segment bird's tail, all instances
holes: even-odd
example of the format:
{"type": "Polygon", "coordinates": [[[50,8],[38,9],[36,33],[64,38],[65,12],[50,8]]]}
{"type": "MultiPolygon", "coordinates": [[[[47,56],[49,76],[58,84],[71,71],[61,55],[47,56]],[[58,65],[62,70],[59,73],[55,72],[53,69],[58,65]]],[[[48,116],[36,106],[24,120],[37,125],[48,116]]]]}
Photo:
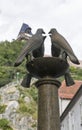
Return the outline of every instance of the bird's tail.
{"type": "Polygon", "coordinates": [[[75,64],[78,64],[79,66],[80,63],[76,56],[72,54],[68,54],[71,61],[72,62],[75,64]]]}
{"type": "Polygon", "coordinates": [[[16,60],[14,64],[15,67],[19,66],[22,62],[25,56],[26,55],[22,55],[20,56],[19,56],[16,60]]]}
{"type": "Polygon", "coordinates": [[[32,76],[29,72],[28,75],[27,73],[23,79],[22,83],[21,84],[23,87],[28,88],[30,87],[30,84],[32,76]]]}
{"type": "Polygon", "coordinates": [[[70,74],[71,73],[65,73],[64,77],[65,77],[66,86],[71,86],[75,84],[75,83],[70,74]]]}

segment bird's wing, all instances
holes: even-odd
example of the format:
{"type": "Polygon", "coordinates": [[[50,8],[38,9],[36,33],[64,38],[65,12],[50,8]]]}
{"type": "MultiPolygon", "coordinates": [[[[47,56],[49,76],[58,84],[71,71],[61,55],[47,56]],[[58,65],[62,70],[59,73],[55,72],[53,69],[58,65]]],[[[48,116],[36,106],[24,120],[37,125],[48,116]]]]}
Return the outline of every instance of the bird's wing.
{"type": "Polygon", "coordinates": [[[58,33],[54,35],[52,39],[52,40],[55,44],[59,46],[59,48],[63,49],[67,54],[72,62],[76,64],[79,64],[79,62],[73,51],[71,47],[64,37],[58,33]]]}
{"type": "Polygon", "coordinates": [[[22,50],[15,63],[15,67],[16,66],[20,65],[27,54],[28,54],[39,47],[42,41],[40,40],[42,39],[38,39],[40,38],[35,35],[33,35],[32,38],[31,38],[28,40],[26,45],[22,50]]]}
{"type": "Polygon", "coordinates": [[[58,47],[60,47],[70,53],[74,55],[74,53],[71,47],[67,41],[61,34],[58,33],[54,35],[54,38],[53,38],[56,44],[60,46],[58,47]]]}

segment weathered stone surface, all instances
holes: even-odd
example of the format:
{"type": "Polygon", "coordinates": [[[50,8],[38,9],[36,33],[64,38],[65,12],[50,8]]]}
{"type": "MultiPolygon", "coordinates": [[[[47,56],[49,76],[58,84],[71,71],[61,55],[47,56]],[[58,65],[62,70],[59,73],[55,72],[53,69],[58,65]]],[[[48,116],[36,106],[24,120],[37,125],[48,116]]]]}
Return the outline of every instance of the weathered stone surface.
{"type": "Polygon", "coordinates": [[[31,99],[29,97],[25,97],[24,100],[27,104],[30,103],[31,99]]]}
{"type": "MultiPolygon", "coordinates": [[[[32,119],[32,116],[28,116],[18,113],[17,111],[20,105],[18,101],[19,98],[21,97],[20,90],[15,87],[16,85],[15,83],[11,83],[1,88],[0,89],[0,105],[7,105],[5,110],[4,112],[0,114],[0,119],[5,118],[10,121],[11,126],[13,129],[14,130],[36,130],[35,126],[33,129],[32,124],[36,122],[36,121],[32,119]]],[[[31,101],[31,100],[27,95],[26,97],[25,95],[24,100],[28,106],[28,103],[32,102],[31,101]]]]}

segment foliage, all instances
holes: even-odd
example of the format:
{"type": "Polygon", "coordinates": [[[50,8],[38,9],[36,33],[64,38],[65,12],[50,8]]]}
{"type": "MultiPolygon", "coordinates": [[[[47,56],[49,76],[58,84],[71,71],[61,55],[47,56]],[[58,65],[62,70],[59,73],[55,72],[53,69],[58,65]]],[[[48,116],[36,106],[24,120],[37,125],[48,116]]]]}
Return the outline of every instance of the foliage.
{"type": "MultiPolygon", "coordinates": [[[[17,86],[20,92],[20,96],[21,94],[23,98],[26,96],[30,97],[28,98],[33,98],[33,99],[37,104],[37,96],[38,98],[37,90],[35,86],[30,87],[30,90],[29,88],[27,89],[26,87],[26,89],[22,87],[18,86],[17,86]]],[[[21,100],[22,100],[22,99],[21,98],[21,100]]]]}
{"type": "Polygon", "coordinates": [[[14,77],[13,67],[1,66],[0,67],[0,86],[2,86],[10,82],[11,82],[14,77]]]}
{"type": "Polygon", "coordinates": [[[33,101],[27,104],[25,102],[21,102],[20,105],[19,110],[18,108],[18,112],[19,112],[24,115],[24,114],[27,115],[31,115],[35,120],[36,118],[37,113],[36,115],[37,110],[36,103],[33,101]]]}
{"type": "Polygon", "coordinates": [[[36,86],[32,87],[29,89],[28,90],[29,94],[31,95],[35,102],[36,101],[37,103],[37,98],[38,96],[36,87],[34,87],[36,86]]]}
{"type": "MultiPolygon", "coordinates": [[[[73,66],[70,66],[70,73],[73,79],[76,80],[82,80],[82,68],[78,68],[77,66],[77,68],[73,66]]],[[[58,79],[62,82],[64,80],[64,76],[60,77],[58,79]]]]}
{"type": "Polygon", "coordinates": [[[1,42],[0,45],[0,87],[1,87],[10,82],[16,77],[16,73],[19,72],[20,74],[20,79],[25,73],[25,68],[23,67],[25,64],[25,63],[24,61],[22,65],[19,66],[21,67],[16,67],[16,68],[13,66],[15,62],[15,61],[18,56],[20,52],[20,51],[24,45],[25,44],[24,42],[12,41],[13,42],[3,41],[5,42],[1,42]]]}
{"type": "Polygon", "coordinates": [[[0,101],[2,97],[0,94],[0,101]]]}
{"type": "Polygon", "coordinates": [[[0,114],[3,113],[4,113],[6,106],[7,105],[0,105],[0,114]]]}
{"type": "MultiPolygon", "coordinates": [[[[17,111],[18,112],[24,115],[30,115],[34,118],[32,119],[36,119],[37,117],[37,110],[36,101],[35,103],[34,99],[30,94],[28,90],[29,90],[31,89],[28,89],[25,91],[26,90],[19,87],[20,91],[20,96],[18,100],[20,106],[19,107],[17,111]],[[31,98],[30,102],[26,103],[24,99],[25,96],[29,96],[27,97],[31,98]]],[[[33,91],[35,91],[34,89],[33,91]]],[[[33,90],[31,90],[31,91],[32,91],[33,90]]],[[[35,93],[34,94],[35,96],[35,93]]]]}
{"type": "Polygon", "coordinates": [[[23,45],[23,42],[21,42],[15,41],[11,42],[6,41],[1,44],[0,42],[0,62],[1,64],[0,65],[3,65],[12,66],[16,59],[19,54],[20,51],[23,45]]]}
{"type": "Polygon", "coordinates": [[[76,68],[72,66],[71,65],[70,70],[71,74],[74,79],[77,80],[82,80],[82,68],[76,68]]]}
{"type": "Polygon", "coordinates": [[[6,119],[0,119],[0,128],[3,130],[13,130],[9,125],[9,121],[6,119]]]}

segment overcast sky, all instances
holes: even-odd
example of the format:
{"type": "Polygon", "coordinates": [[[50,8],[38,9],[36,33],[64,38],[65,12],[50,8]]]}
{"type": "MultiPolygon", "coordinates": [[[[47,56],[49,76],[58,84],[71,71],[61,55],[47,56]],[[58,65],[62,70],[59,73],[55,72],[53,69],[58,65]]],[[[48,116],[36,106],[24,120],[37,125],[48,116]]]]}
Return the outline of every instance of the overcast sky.
{"type": "MultiPolygon", "coordinates": [[[[34,34],[38,27],[39,28],[43,28],[46,33],[48,33],[51,27],[52,28],[56,28],[58,32],[64,36],[67,40],[73,49],[76,55],[79,59],[82,59],[82,0],[0,0],[0,41],[8,40],[11,41],[12,39],[16,39],[17,36],[23,22],[28,24],[32,29],[32,31],[34,34]]],[[[46,52],[45,52],[46,54],[50,53],[50,48],[51,42],[49,37],[47,37],[46,41],[45,39],[46,52]]]]}

